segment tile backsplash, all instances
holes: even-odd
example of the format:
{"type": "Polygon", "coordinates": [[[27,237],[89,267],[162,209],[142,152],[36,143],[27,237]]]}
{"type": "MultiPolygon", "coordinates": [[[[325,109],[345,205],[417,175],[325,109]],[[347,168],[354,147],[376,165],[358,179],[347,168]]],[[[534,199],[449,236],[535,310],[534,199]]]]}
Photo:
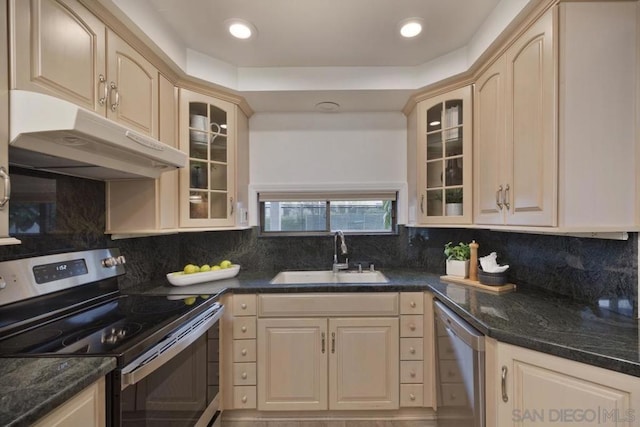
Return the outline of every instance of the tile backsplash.
{"type": "MultiPolygon", "coordinates": [[[[609,240],[462,229],[436,229],[401,227],[397,236],[347,236],[350,262],[373,263],[377,269],[392,268],[413,268],[444,275],[443,245],[448,241],[479,242],[479,256],[495,251],[500,264],[510,264],[509,280],[520,286],[533,286],[617,311],[635,317],[638,297],[638,254],[637,233],[629,233],[629,240],[609,240]]],[[[53,226],[42,227],[46,231],[17,235],[22,245],[0,247],[0,261],[59,252],[105,247],[119,247],[127,259],[127,276],[120,281],[123,289],[139,282],[162,278],[167,272],[179,270],[186,263],[216,263],[226,258],[242,265],[243,270],[274,273],[286,269],[327,269],[331,267],[333,252],[333,237],[261,237],[255,228],[239,231],[198,232],[113,241],[105,234],[105,185],[101,182],[48,174],[24,172],[56,180],[55,206],[49,208],[55,212],[53,226]]]]}

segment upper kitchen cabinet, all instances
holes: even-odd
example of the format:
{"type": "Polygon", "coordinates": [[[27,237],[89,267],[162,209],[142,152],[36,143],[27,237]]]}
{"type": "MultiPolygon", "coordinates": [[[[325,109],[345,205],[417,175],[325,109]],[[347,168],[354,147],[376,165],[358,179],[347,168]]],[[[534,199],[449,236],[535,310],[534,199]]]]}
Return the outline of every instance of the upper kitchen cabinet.
{"type": "Polygon", "coordinates": [[[232,227],[243,222],[245,209],[241,208],[246,201],[248,188],[248,120],[236,104],[188,90],[180,89],[180,149],[189,155],[188,167],[180,171],[180,227],[232,227]]]}
{"type": "Polygon", "coordinates": [[[634,113],[637,94],[638,71],[637,2],[567,2],[550,8],[522,31],[492,63],[483,68],[476,80],[474,98],[474,223],[480,226],[573,233],[592,233],[614,231],[632,231],[638,228],[636,160],[637,133],[634,113]]]}
{"type": "Polygon", "coordinates": [[[472,217],[472,115],[471,86],[466,86],[420,102],[417,106],[417,135],[415,143],[416,158],[408,160],[417,162],[416,168],[418,209],[417,222],[421,224],[470,224],[472,217]]]}
{"type": "Polygon", "coordinates": [[[557,152],[555,95],[556,71],[556,51],[554,43],[554,17],[552,11],[548,11],[510,46],[506,53],[500,57],[477,79],[474,96],[476,120],[474,143],[474,170],[475,206],[474,221],[478,224],[493,224],[555,226],[557,219],[556,212],[557,152]]]}
{"type": "Polygon", "coordinates": [[[157,70],[146,59],[110,30],[95,16],[76,0],[35,0],[29,1],[11,0],[10,7],[12,12],[11,29],[11,88],[40,92],[67,100],[87,109],[108,117],[132,129],[157,138],[157,70]]]}

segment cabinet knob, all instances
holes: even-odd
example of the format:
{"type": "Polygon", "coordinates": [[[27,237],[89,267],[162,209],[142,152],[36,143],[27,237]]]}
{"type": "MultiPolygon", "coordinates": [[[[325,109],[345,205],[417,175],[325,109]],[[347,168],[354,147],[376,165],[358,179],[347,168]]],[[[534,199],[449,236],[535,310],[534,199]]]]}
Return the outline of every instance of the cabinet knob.
{"type": "Polygon", "coordinates": [[[246,326],[242,326],[241,329],[242,332],[246,332],[247,331],[247,327],[246,326]]]}
{"type": "Polygon", "coordinates": [[[248,355],[247,354],[247,349],[242,348],[244,349],[241,350],[241,354],[244,356],[248,355]]]}
{"type": "Polygon", "coordinates": [[[411,301],[410,303],[410,307],[413,308],[417,307],[416,306],[416,305],[415,301],[411,301]]]}
{"type": "Polygon", "coordinates": [[[243,395],[241,399],[242,402],[245,403],[246,403],[248,399],[246,395],[243,395]]]}
{"type": "Polygon", "coordinates": [[[410,325],[409,323],[409,328],[411,331],[415,331],[416,329],[416,325],[412,323],[410,325]]]}
{"type": "Polygon", "coordinates": [[[410,374],[411,377],[414,378],[416,377],[416,373],[415,371],[411,371],[410,374]]]}
{"type": "Polygon", "coordinates": [[[241,377],[243,379],[247,379],[247,374],[246,372],[242,372],[241,377]]]}
{"type": "Polygon", "coordinates": [[[247,308],[247,304],[246,303],[242,303],[241,305],[241,309],[245,310],[247,308]]]}
{"type": "Polygon", "coordinates": [[[455,376],[455,373],[452,371],[448,371],[447,376],[450,378],[455,376]]]}
{"type": "Polygon", "coordinates": [[[453,401],[457,400],[456,399],[456,395],[452,393],[450,396],[450,400],[453,401]]]}
{"type": "Polygon", "coordinates": [[[409,353],[413,354],[417,353],[416,352],[415,348],[411,347],[410,346],[409,353]]]}
{"type": "Polygon", "coordinates": [[[412,393],[409,394],[409,398],[411,401],[415,401],[416,400],[416,396],[412,393]]]}

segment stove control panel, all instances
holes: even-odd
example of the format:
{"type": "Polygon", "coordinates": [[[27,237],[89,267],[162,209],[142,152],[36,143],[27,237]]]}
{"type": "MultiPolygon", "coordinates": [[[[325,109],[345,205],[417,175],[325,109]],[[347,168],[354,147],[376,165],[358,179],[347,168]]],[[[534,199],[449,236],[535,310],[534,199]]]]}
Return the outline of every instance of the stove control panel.
{"type": "Polygon", "coordinates": [[[101,262],[104,268],[110,268],[115,267],[119,265],[123,265],[127,262],[124,256],[120,255],[121,256],[105,258],[101,262]]]}

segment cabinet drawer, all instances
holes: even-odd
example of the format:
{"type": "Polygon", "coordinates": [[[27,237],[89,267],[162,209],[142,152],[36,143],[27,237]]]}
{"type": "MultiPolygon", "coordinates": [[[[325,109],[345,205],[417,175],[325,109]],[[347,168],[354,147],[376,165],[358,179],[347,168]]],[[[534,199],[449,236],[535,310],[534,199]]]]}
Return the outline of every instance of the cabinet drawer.
{"type": "Polygon", "coordinates": [[[404,384],[408,384],[415,383],[413,384],[423,383],[423,361],[405,361],[400,361],[400,382],[404,384]]]}
{"type": "Polygon", "coordinates": [[[400,407],[419,407],[423,406],[423,384],[400,384],[400,407]]]}
{"type": "Polygon", "coordinates": [[[465,388],[463,383],[457,383],[453,384],[441,384],[441,406],[467,406],[468,402],[466,393],[465,388]]]}
{"type": "Polygon", "coordinates": [[[400,338],[400,360],[423,360],[423,338],[400,338]]]}
{"type": "Polygon", "coordinates": [[[256,386],[234,386],[234,408],[239,409],[256,409],[256,386]]]}
{"type": "Polygon", "coordinates": [[[308,294],[285,295],[277,294],[258,295],[258,311],[260,317],[307,317],[362,316],[397,316],[399,311],[399,293],[370,293],[308,294]]]}
{"type": "Polygon", "coordinates": [[[233,371],[234,385],[239,386],[256,385],[256,362],[251,362],[249,363],[234,363],[233,367],[233,371]]]}
{"type": "Polygon", "coordinates": [[[256,317],[239,317],[233,319],[233,339],[256,339],[256,317]]]}
{"type": "Polygon", "coordinates": [[[424,314],[424,294],[421,292],[404,292],[400,294],[400,314],[424,314]]]}
{"type": "Polygon", "coordinates": [[[247,339],[245,340],[233,340],[233,362],[256,362],[256,339],[247,339]]]}
{"type": "Polygon", "coordinates": [[[438,360],[439,366],[440,381],[443,383],[455,383],[462,382],[462,380],[457,361],[455,360],[438,360]]]}
{"type": "Polygon", "coordinates": [[[257,311],[256,295],[250,294],[245,295],[234,295],[232,304],[233,308],[233,316],[255,316],[257,311]]]}
{"type": "Polygon", "coordinates": [[[456,356],[453,348],[452,348],[448,337],[438,337],[438,354],[440,360],[444,359],[455,360],[456,356]]]}
{"type": "Polygon", "coordinates": [[[422,315],[401,315],[400,318],[400,337],[423,337],[423,322],[424,320],[422,315]]]}

